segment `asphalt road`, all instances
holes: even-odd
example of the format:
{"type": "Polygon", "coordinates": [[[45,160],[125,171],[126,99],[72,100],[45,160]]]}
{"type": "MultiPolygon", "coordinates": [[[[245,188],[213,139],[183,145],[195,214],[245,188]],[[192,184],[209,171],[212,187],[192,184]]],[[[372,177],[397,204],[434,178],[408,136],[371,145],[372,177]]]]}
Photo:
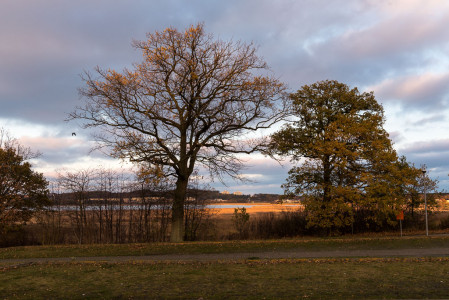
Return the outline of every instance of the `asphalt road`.
{"type": "Polygon", "coordinates": [[[138,256],[73,257],[47,258],[2,259],[0,261],[0,267],[22,266],[23,265],[53,263],[82,262],[101,262],[116,263],[144,261],[151,262],[208,262],[231,261],[251,259],[289,259],[312,258],[352,258],[375,257],[445,257],[449,256],[449,248],[426,248],[418,249],[415,248],[411,249],[375,250],[347,250],[341,251],[337,250],[333,251],[308,251],[298,250],[282,251],[260,252],[224,253],[214,254],[178,254],[160,255],[138,256]]]}

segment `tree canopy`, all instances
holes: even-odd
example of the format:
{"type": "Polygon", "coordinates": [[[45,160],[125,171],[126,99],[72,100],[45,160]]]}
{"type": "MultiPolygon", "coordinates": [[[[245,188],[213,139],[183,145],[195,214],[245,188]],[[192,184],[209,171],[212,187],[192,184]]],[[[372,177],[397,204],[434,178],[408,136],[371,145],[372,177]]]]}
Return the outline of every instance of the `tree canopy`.
{"type": "Polygon", "coordinates": [[[386,132],[383,127],[384,121],[383,107],[376,101],[373,93],[360,93],[357,88],[350,89],[347,85],[334,81],[327,80],[304,86],[290,95],[296,120],[272,135],[271,149],[274,153],[291,156],[299,165],[291,169],[287,181],[283,186],[287,194],[303,195],[308,215],[309,226],[316,226],[330,231],[350,225],[354,220],[354,214],[358,209],[369,213],[364,217],[376,220],[382,215],[392,213],[399,208],[405,196],[401,187],[405,179],[399,167],[398,157],[386,132]]]}
{"type": "Polygon", "coordinates": [[[96,68],[96,76],[87,73],[84,79],[86,86],[80,91],[86,100],[85,106],[79,107],[71,114],[71,118],[85,120],[84,127],[100,127],[102,134],[96,137],[101,144],[110,148],[111,155],[138,163],[142,162],[168,171],[167,175],[177,178],[172,214],[172,241],[182,241],[183,205],[188,181],[197,164],[205,166],[213,177],[220,177],[225,173],[237,178],[243,162],[234,154],[257,152],[264,140],[244,138],[247,133],[267,128],[285,117],[284,85],[270,74],[266,62],[256,55],[256,49],[253,45],[239,42],[217,40],[204,32],[203,25],[199,24],[182,31],[172,28],[148,34],[146,41],[135,42],[133,46],[143,52],[143,62],[134,65],[134,69],[121,72],[96,68]]]}
{"type": "Polygon", "coordinates": [[[0,130],[0,229],[4,230],[13,225],[28,221],[37,210],[50,203],[48,196],[47,182],[41,173],[34,172],[31,168],[31,164],[25,160],[29,159],[32,152],[28,149],[20,145],[14,140],[8,138],[4,130],[0,130]]]}

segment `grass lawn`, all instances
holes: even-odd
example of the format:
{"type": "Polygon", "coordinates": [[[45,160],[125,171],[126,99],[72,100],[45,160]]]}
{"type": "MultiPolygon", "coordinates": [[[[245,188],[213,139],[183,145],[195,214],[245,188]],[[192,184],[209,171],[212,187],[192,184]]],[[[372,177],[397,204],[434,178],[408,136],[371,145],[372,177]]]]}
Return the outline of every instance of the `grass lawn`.
{"type": "Polygon", "coordinates": [[[408,237],[404,238],[382,237],[285,239],[279,240],[210,242],[162,243],[144,244],[44,246],[0,248],[0,299],[149,299],[174,299],[178,298],[199,299],[286,299],[305,298],[320,299],[415,298],[449,298],[449,257],[361,258],[283,259],[257,259],[257,252],[300,249],[311,251],[380,249],[405,249],[449,247],[449,237],[408,237]],[[12,258],[121,256],[170,254],[231,253],[250,252],[256,256],[245,260],[231,260],[211,262],[155,262],[139,260],[137,256],[133,262],[106,262],[90,261],[82,262],[15,264],[10,262],[2,262],[1,259],[12,258]]]}
{"type": "Polygon", "coordinates": [[[449,236],[433,237],[422,237],[376,237],[368,238],[364,237],[352,238],[312,238],[269,240],[231,241],[219,242],[196,242],[174,243],[128,244],[111,244],[77,245],[37,246],[2,248],[0,250],[0,259],[15,258],[58,257],[78,257],[101,256],[134,256],[168,254],[190,254],[213,253],[258,252],[289,250],[298,249],[308,251],[346,250],[389,249],[429,248],[444,247],[449,247],[449,236]]]}
{"type": "Polygon", "coordinates": [[[99,299],[103,298],[126,299],[158,298],[169,299],[177,298],[202,299],[290,299],[301,298],[314,299],[407,298],[449,298],[449,258],[365,258],[363,259],[308,259],[286,260],[254,260],[207,263],[150,263],[146,262],[122,263],[98,263],[94,262],[33,265],[0,271],[0,294],[3,299],[99,299]]]}

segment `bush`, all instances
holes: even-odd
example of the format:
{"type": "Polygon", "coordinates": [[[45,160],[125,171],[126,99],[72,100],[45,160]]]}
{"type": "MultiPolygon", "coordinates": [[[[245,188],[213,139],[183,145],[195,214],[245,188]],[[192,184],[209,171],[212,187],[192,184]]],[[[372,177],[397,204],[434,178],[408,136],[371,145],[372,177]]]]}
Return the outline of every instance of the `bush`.
{"type": "Polygon", "coordinates": [[[254,238],[266,239],[271,238],[293,237],[306,234],[306,226],[307,222],[303,211],[283,211],[283,212],[276,214],[272,212],[266,213],[259,216],[251,222],[249,235],[254,238]]]}
{"type": "Polygon", "coordinates": [[[0,247],[7,247],[20,246],[29,245],[30,244],[27,233],[23,226],[17,225],[13,225],[11,226],[4,227],[6,226],[4,226],[0,228],[0,247]]]}
{"type": "Polygon", "coordinates": [[[439,228],[443,230],[445,229],[449,229],[449,216],[447,216],[443,218],[440,221],[439,228]]]}
{"type": "Polygon", "coordinates": [[[345,229],[345,233],[355,233],[378,232],[382,232],[395,230],[397,229],[396,222],[396,216],[393,214],[382,214],[382,215],[375,211],[369,210],[359,210],[355,212],[353,225],[345,229]]]}
{"type": "Polygon", "coordinates": [[[246,208],[242,207],[243,208],[235,208],[234,211],[233,220],[234,226],[238,233],[240,239],[244,239],[248,237],[248,224],[250,217],[249,213],[246,212],[246,208]]]}

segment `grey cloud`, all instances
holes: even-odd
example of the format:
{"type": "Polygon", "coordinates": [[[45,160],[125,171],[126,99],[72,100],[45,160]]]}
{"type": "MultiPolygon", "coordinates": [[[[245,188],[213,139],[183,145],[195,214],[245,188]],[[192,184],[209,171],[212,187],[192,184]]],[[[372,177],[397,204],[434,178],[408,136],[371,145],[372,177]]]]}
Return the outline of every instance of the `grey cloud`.
{"type": "Polygon", "coordinates": [[[447,121],[447,118],[445,114],[435,114],[437,115],[433,115],[423,118],[412,123],[413,126],[424,126],[428,124],[447,121]]]}
{"type": "Polygon", "coordinates": [[[448,155],[449,157],[449,152],[443,152],[439,153],[406,153],[405,156],[409,162],[413,162],[416,167],[420,167],[426,165],[429,171],[429,175],[432,179],[436,179],[440,181],[439,188],[442,189],[448,190],[449,182],[447,178],[449,166],[448,155]]]}
{"type": "Polygon", "coordinates": [[[282,165],[274,160],[267,158],[260,158],[258,159],[252,159],[247,163],[246,168],[241,172],[251,181],[247,182],[241,182],[233,180],[227,177],[224,178],[225,186],[217,180],[209,184],[217,190],[234,190],[238,187],[243,193],[242,186],[244,186],[244,190],[249,193],[277,193],[282,194],[283,192],[281,186],[286,180],[288,176],[288,172],[292,166],[289,162],[283,162],[282,165]]]}
{"type": "Polygon", "coordinates": [[[449,163],[447,159],[449,153],[448,152],[445,152],[441,153],[406,153],[405,155],[408,161],[414,164],[417,166],[425,165],[430,168],[439,168],[446,169],[446,171],[449,167],[449,163]]]}
{"type": "Polygon", "coordinates": [[[423,153],[427,154],[443,152],[449,152],[449,139],[443,139],[439,140],[430,141],[422,142],[418,142],[405,146],[398,150],[409,153],[419,154],[423,154],[423,153]]]}
{"type": "MultiPolygon", "coordinates": [[[[2,40],[0,48],[0,102],[2,106],[0,117],[10,117],[50,124],[60,123],[78,102],[77,88],[82,84],[79,75],[85,70],[91,70],[97,65],[106,68],[120,69],[140,60],[140,53],[131,48],[131,40],[136,39],[145,39],[145,33],[157,29],[163,29],[171,25],[185,27],[184,23],[199,22],[186,14],[193,6],[172,1],[138,1],[131,3],[127,1],[87,1],[65,2],[47,0],[49,1],[8,1],[2,4],[0,15],[0,36],[2,40]]],[[[205,11],[211,8],[211,4],[202,6],[205,11]]]]}
{"type": "Polygon", "coordinates": [[[408,161],[414,163],[418,167],[425,165],[428,167],[431,178],[440,180],[440,189],[448,189],[448,182],[447,178],[449,166],[449,139],[442,139],[438,140],[423,142],[417,142],[400,148],[397,152],[401,155],[405,155],[408,161]]]}

